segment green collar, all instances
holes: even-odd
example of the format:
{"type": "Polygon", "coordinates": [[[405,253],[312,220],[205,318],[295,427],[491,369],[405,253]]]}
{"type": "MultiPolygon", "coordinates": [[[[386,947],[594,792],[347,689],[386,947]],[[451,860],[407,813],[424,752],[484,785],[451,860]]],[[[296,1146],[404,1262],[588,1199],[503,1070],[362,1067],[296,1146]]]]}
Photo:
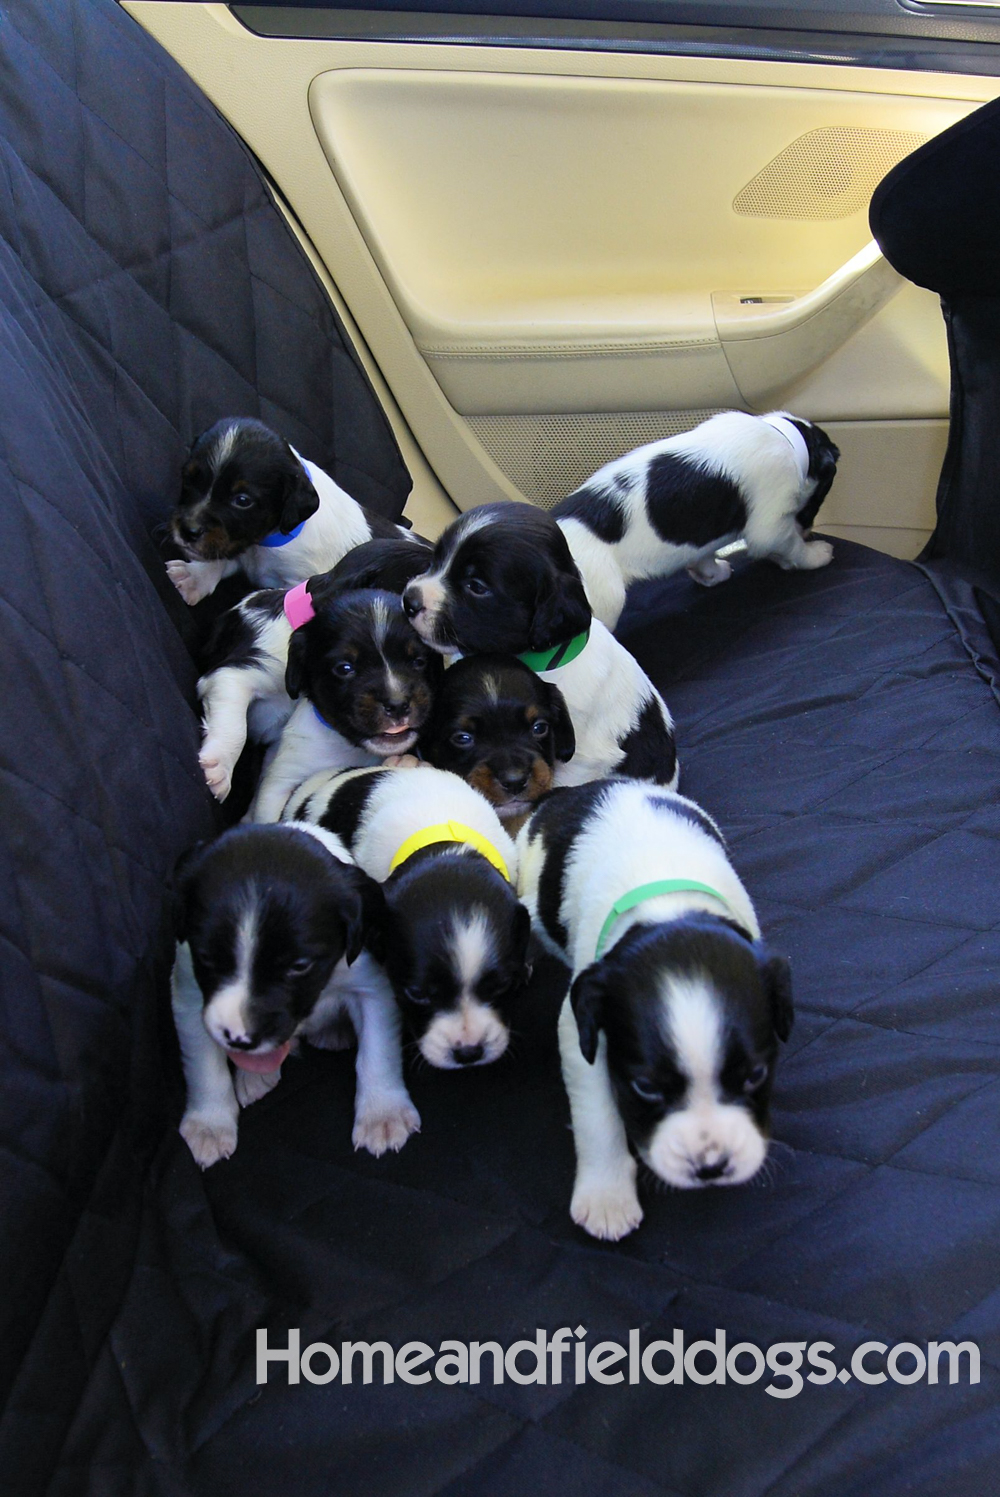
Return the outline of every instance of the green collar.
{"type": "Polygon", "coordinates": [[[581,654],[588,642],[590,634],[590,625],[586,630],[563,643],[541,651],[519,653],[517,658],[532,670],[540,672],[567,665],[581,654]]]}
{"type": "Polygon", "coordinates": [[[698,881],[678,879],[668,879],[655,881],[639,886],[626,893],[613,904],[599,934],[596,946],[595,957],[600,958],[610,932],[616,920],[642,902],[657,896],[674,893],[695,892],[710,895],[731,911],[729,903],[718,891],[707,885],[698,881]]]}

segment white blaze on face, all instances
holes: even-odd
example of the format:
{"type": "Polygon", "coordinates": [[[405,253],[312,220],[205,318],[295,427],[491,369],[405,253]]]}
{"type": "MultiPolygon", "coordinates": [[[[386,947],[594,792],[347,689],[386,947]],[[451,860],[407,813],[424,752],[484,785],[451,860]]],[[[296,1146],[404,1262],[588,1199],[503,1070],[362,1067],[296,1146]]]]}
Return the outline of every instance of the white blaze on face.
{"type": "Polygon", "coordinates": [[[239,919],[235,935],[235,970],[232,976],[218,988],[204,1009],[203,1022],[212,1039],[225,1049],[251,1039],[249,1012],[253,960],[256,946],[257,914],[255,906],[248,906],[239,919]]]}
{"type": "Polygon", "coordinates": [[[483,1054],[477,1065],[490,1063],[503,1054],[509,1043],[509,1031],[503,1021],[491,1007],[474,996],[475,987],[494,959],[493,942],[488,920],[483,911],[473,911],[468,917],[455,917],[447,942],[447,955],[459,994],[455,1007],[443,1012],[434,1018],[419,1043],[420,1050],[429,1063],[442,1068],[459,1069],[463,1066],[453,1056],[457,1047],[482,1046],[483,1054]]]}
{"type": "Polygon", "coordinates": [[[238,436],[239,430],[238,425],[234,424],[229,426],[217,441],[211,453],[210,464],[213,476],[217,475],[231,456],[238,436]]]}
{"type": "Polygon", "coordinates": [[[642,1158],[667,1183],[682,1188],[698,1188],[708,1184],[729,1185],[744,1183],[757,1173],[766,1155],[767,1145],[747,1107],[722,1100],[719,1075],[725,1058],[721,1008],[707,976],[702,979],[667,979],[662,996],[664,1033],[680,1072],[689,1082],[682,1106],[668,1113],[656,1127],[642,1158]],[[699,1179],[697,1171],[723,1165],[723,1173],[710,1180],[699,1179]]]}

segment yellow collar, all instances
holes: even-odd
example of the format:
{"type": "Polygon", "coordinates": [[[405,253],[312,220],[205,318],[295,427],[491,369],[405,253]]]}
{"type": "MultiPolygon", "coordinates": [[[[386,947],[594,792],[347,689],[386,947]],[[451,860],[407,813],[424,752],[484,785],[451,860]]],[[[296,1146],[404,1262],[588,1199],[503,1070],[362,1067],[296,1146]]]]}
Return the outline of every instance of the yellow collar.
{"type": "Polygon", "coordinates": [[[453,821],[447,821],[423,829],[408,837],[397,850],[389,865],[390,874],[417,851],[431,845],[443,842],[467,843],[480,853],[498,870],[509,884],[511,879],[504,859],[496,847],[481,834],[465,824],[453,821]]]}

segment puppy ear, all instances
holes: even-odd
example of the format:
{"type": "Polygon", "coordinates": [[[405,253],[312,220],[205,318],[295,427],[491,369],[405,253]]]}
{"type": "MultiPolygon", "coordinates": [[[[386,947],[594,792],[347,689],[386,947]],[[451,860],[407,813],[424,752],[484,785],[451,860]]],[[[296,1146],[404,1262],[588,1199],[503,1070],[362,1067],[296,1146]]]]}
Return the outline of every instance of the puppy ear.
{"type": "Polygon", "coordinates": [[[783,1042],[788,1040],[794,1020],[790,964],[787,958],[769,952],[764,948],[759,950],[758,960],[760,973],[770,999],[773,1027],[779,1039],[783,1042]]]}
{"type": "Polygon", "coordinates": [[[571,638],[589,627],[592,615],[581,578],[573,571],[550,564],[539,582],[532,621],[529,633],[529,650],[542,650],[571,638]]]}
{"type": "Polygon", "coordinates": [[[208,841],[203,840],[196,843],[182,853],[176,863],[168,884],[172,905],[172,916],[174,932],[177,942],[184,942],[187,938],[187,927],[190,908],[190,892],[193,879],[204,852],[209,845],[208,841]]]}
{"type": "Polygon", "coordinates": [[[530,968],[527,962],[527,955],[528,945],[531,933],[531,923],[529,911],[524,905],[518,902],[515,909],[513,940],[519,962],[525,967],[528,976],[530,976],[530,968]]]}
{"type": "Polygon", "coordinates": [[[345,925],[345,954],[348,966],[352,965],[366,947],[377,961],[383,960],[385,945],[386,906],[382,888],[358,867],[344,866],[349,882],[349,893],[343,904],[342,915],[345,925]]]}
{"type": "Polygon", "coordinates": [[[596,1058],[599,1033],[603,1026],[604,986],[598,967],[594,964],[583,971],[575,980],[570,991],[570,1001],[578,1029],[581,1052],[588,1063],[593,1064],[596,1058]]]}
{"type": "Polygon", "coordinates": [[[566,762],[574,756],[576,745],[575,734],[571,718],[563,694],[554,684],[542,682],[542,686],[547,692],[547,712],[552,725],[555,756],[561,762],[566,762]]]}
{"type": "Polygon", "coordinates": [[[292,631],[289,642],[285,676],[285,689],[291,699],[296,700],[303,692],[307,684],[307,666],[308,644],[305,632],[307,624],[292,631]]]}
{"type": "Polygon", "coordinates": [[[314,514],[319,506],[319,497],[311,481],[301,463],[294,455],[290,454],[293,470],[286,479],[279,522],[279,528],[282,533],[287,534],[314,514]]]}

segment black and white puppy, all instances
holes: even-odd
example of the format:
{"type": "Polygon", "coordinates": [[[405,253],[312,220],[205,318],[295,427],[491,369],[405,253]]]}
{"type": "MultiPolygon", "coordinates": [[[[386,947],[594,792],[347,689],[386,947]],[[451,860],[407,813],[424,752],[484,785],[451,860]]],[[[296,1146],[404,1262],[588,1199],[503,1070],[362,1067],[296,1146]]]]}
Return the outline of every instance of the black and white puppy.
{"type": "Polygon", "coordinates": [[[763,947],[756,915],[715,824],[693,801],[635,782],[611,780],[564,791],[539,804],[518,836],[519,887],[540,940],[572,968],[572,985],[559,1018],[560,1058],[570,1105],[577,1160],[570,1215],[592,1236],[618,1240],[642,1221],[632,1149],[656,1176],[679,1189],[738,1184],[753,1178],[765,1160],[769,1134],[769,1106],[779,1041],[786,1040],[793,1024],[789,964],[763,947]]]}
{"type": "Polygon", "coordinates": [[[678,772],[672,721],[665,703],[635,659],[593,615],[564,534],[550,514],[525,504],[497,503],[471,510],[451,523],[435,546],[430,570],[410,583],[403,594],[404,608],[414,628],[432,649],[448,654],[511,653],[519,656],[547,682],[558,686],[569,710],[576,740],[574,758],[555,767],[555,786],[578,784],[615,773],[675,786],[678,772]]]}
{"type": "Polygon", "coordinates": [[[552,787],[556,764],[569,762],[575,750],[575,737],[567,706],[557,686],[546,682],[514,656],[474,655],[458,661],[447,670],[435,696],[431,714],[419,738],[419,752],[430,765],[458,774],[489,801],[512,836],[536,801],[552,787]]]}
{"type": "Polygon", "coordinates": [[[283,438],[259,421],[248,418],[223,418],[195,440],[182,470],[181,496],[171,518],[171,535],[188,559],[167,562],[167,573],[186,603],[194,605],[212,593],[222,579],[241,569],[258,587],[288,587],[334,566],[350,549],[380,535],[407,539],[411,533],[361,506],[318,466],[301,457],[283,438]]]}
{"type": "Polygon", "coordinates": [[[234,828],[213,843],[200,845],[182,858],[175,877],[177,950],[172,978],[172,1002],[188,1095],[180,1131],[202,1169],[230,1156],[236,1147],[238,1109],[257,1100],[277,1084],[283,1061],[299,1038],[321,1048],[342,1048],[345,1016],[358,1036],[353,1142],[376,1155],[399,1148],[420,1123],[403,1081],[398,1010],[384,973],[365,946],[382,949],[385,901],[377,885],[355,866],[337,839],[318,828],[303,826],[234,828]]]}
{"type": "Polygon", "coordinates": [[[566,536],[596,618],[612,630],[618,622],[629,584],[640,579],[668,576],[685,567],[704,586],[725,580],[732,573],[729,564],[715,552],[742,537],[751,558],[768,558],[786,569],[813,569],[828,565],[834,553],[828,541],[806,539],[836,474],[840,451],[819,426],[784,412],[755,416],[735,411],[718,414],[687,432],[643,446],[606,465],[551,510],[566,536]]]}
{"type": "Polygon", "coordinates": [[[274,755],[265,768],[250,815],[252,821],[277,821],[292,790],[318,771],[375,764],[392,755],[405,754],[413,747],[429,713],[435,688],[444,670],[441,659],[424,646],[406,622],[399,595],[377,590],[358,590],[336,595],[290,635],[285,681],[287,695],[298,703],[284,727],[274,755]]]}
{"type": "Polygon", "coordinates": [[[411,579],[427,568],[432,548],[422,539],[404,540],[397,538],[374,539],[355,547],[329,571],[307,579],[295,613],[290,595],[283,589],[264,589],[250,594],[217,621],[205,654],[198,690],[203,712],[204,734],[199,760],[209,788],[220,802],[229,795],[234,768],[249,736],[254,742],[275,743],[294,706],[284,687],[289,641],[295,623],[345,591],[374,588],[400,594],[411,579]]]}
{"type": "Polygon", "coordinates": [[[307,820],[335,833],[365,871],[382,884],[386,901],[385,960],[387,974],[420,1054],[435,1067],[457,1069],[489,1064],[506,1052],[517,1001],[530,972],[526,961],[531,922],[515,891],[516,849],[491,807],[473,788],[451,773],[426,766],[418,769],[374,769],[314,777],[292,795],[285,817],[307,820]]]}

